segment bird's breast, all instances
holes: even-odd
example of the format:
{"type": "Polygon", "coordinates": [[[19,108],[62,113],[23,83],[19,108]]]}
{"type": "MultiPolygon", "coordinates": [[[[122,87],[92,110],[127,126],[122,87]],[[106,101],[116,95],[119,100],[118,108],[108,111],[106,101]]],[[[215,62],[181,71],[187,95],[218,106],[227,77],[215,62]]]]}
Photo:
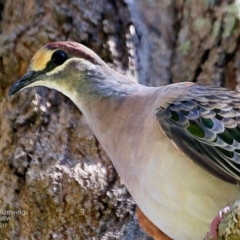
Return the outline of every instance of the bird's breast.
{"type": "Polygon", "coordinates": [[[145,215],[157,226],[170,237],[176,240],[194,240],[202,239],[208,230],[211,222],[218,213],[219,210],[235,201],[240,191],[238,187],[227,183],[214,177],[192,162],[189,158],[179,151],[169,139],[164,135],[156,118],[154,112],[155,108],[147,113],[141,112],[141,106],[137,109],[135,108],[125,107],[123,103],[115,113],[113,117],[105,115],[106,120],[98,123],[99,125],[92,126],[95,134],[113,163],[122,180],[138,205],[145,215]]]}
{"type": "MultiPolygon", "coordinates": [[[[120,127],[116,127],[114,133],[108,133],[108,141],[103,145],[106,151],[117,170],[121,178],[136,202],[148,218],[165,233],[172,238],[178,240],[183,240],[202,239],[208,230],[211,222],[218,213],[219,210],[237,199],[239,192],[238,187],[224,182],[212,176],[191,161],[188,157],[181,153],[161,131],[153,117],[145,120],[140,124],[136,119],[132,126],[127,125],[121,127],[122,131],[117,132],[120,127]],[[150,129],[148,123],[152,126],[150,129]]],[[[104,140],[99,142],[106,142],[104,140]]]]}

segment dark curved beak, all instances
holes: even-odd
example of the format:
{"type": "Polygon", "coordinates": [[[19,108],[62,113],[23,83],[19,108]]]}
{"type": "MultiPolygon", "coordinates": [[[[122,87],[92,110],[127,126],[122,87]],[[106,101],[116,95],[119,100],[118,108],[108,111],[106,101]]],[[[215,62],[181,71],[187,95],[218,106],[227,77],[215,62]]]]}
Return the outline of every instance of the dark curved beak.
{"type": "Polygon", "coordinates": [[[8,96],[10,96],[14,94],[26,86],[38,80],[37,75],[38,77],[39,73],[31,70],[29,70],[26,74],[15,83],[11,86],[10,90],[9,88],[8,96]]]}

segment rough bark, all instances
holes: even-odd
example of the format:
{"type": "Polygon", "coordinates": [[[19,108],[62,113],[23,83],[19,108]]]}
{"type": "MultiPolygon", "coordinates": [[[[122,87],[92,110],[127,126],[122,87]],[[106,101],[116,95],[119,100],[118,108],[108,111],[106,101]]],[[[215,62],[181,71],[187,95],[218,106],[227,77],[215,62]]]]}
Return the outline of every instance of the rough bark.
{"type": "Polygon", "coordinates": [[[191,1],[187,0],[124,0],[99,0],[73,0],[29,1],[0,0],[0,140],[0,211],[10,211],[0,213],[0,239],[7,239],[99,239],[150,239],[140,229],[134,216],[135,206],[125,187],[121,183],[110,161],[84,121],[81,114],[71,101],[55,91],[42,88],[27,89],[9,99],[6,94],[9,86],[24,73],[33,54],[42,46],[48,42],[62,40],[69,40],[81,42],[92,49],[114,68],[128,75],[136,75],[141,83],[154,86],[181,81],[190,81],[222,85],[233,89],[238,87],[240,66],[239,49],[240,26],[234,1],[226,0],[191,1]]]}
{"type": "Polygon", "coordinates": [[[17,1],[9,0],[1,3],[0,70],[1,87],[0,120],[1,133],[0,142],[0,200],[1,204],[0,221],[0,239],[149,239],[140,230],[134,217],[135,204],[125,188],[121,183],[114,168],[94,136],[84,121],[80,112],[69,100],[59,93],[45,88],[37,88],[24,91],[9,99],[7,95],[8,87],[25,72],[32,55],[45,44],[52,41],[67,40],[78,41],[88,46],[97,52],[107,62],[119,70],[130,73],[130,64],[129,34],[130,16],[126,5],[121,1],[116,2],[104,0],[98,1],[98,5],[93,0],[57,1],[17,1]]]}

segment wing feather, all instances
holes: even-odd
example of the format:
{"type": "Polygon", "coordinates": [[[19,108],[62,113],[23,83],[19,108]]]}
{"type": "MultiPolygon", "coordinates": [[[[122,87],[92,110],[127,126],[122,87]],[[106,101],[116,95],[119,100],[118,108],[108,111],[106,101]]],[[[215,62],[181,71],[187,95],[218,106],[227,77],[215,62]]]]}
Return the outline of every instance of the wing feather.
{"type": "Polygon", "coordinates": [[[227,90],[223,88],[213,86],[191,85],[184,94],[177,97],[165,106],[157,109],[156,116],[163,130],[170,139],[173,140],[178,147],[195,162],[214,175],[228,182],[238,184],[240,181],[240,94],[236,92],[227,90]]]}

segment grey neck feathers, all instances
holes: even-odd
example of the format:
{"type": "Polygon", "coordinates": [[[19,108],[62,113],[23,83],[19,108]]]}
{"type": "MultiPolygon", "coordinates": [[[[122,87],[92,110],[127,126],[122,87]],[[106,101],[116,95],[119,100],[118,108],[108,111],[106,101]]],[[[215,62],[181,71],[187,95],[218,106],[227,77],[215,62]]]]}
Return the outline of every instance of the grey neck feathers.
{"type": "Polygon", "coordinates": [[[87,95],[94,97],[92,98],[98,97],[102,98],[117,97],[124,97],[132,93],[139,83],[136,82],[132,79],[128,78],[121,74],[107,67],[104,69],[96,69],[99,71],[93,70],[88,71],[84,77],[84,84],[82,87],[81,91],[86,91],[87,95]]]}

